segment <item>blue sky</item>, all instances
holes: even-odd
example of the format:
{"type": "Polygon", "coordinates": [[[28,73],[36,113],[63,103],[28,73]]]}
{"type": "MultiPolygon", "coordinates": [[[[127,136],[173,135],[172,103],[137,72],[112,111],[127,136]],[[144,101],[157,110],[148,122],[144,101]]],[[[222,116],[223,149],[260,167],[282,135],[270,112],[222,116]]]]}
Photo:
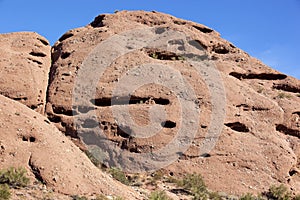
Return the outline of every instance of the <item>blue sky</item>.
{"type": "Polygon", "coordinates": [[[77,27],[84,26],[93,20],[95,16],[104,13],[112,13],[116,10],[154,10],[171,14],[177,17],[194,21],[208,26],[216,30],[221,33],[222,37],[230,41],[253,56],[258,58],[270,66],[284,73],[300,78],[300,0],[189,0],[164,0],[160,1],[136,0],[119,1],[115,0],[104,1],[96,0],[53,0],[49,1],[33,0],[0,0],[0,33],[20,31],[35,31],[47,38],[53,44],[64,32],[77,27]]]}

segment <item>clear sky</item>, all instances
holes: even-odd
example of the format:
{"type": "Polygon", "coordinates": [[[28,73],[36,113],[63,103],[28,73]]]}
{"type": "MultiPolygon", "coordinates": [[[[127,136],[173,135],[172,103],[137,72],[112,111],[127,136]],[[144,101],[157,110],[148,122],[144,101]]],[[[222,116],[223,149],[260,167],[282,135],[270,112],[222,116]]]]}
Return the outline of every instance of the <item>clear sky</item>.
{"type": "Polygon", "coordinates": [[[291,75],[300,79],[300,0],[163,0],[159,1],[139,0],[107,0],[103,1],[97,0],[22,0],[0,0],[0,33],[20,31],[35,31],[47,38],[53,44],[62,34],[70,29],[83,26],[89,23],[98,15],[104,13],[112,13],[116,10],[154,10],[167,13],[183,19],[191,20],[208,26],[216,30],[221,33],[222,37],[230,41],[253,56],[258,58],[270,66],[284,73],[291,75]]]}

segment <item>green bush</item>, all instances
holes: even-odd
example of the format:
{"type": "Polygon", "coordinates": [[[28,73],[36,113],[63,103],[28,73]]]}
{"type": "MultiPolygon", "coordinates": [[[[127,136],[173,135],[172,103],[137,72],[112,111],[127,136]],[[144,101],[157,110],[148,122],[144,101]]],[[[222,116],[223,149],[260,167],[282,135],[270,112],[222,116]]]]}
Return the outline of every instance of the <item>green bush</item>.
{"type": "Polygon", "coordinates": [[[291,194],[288,190],[284,185],[279,185],[281,186],[271,186],[268,192],[267,191],[267,196],[269,199],[280,200],[291,200],[292,198],[291,199],[291,194]]]}
{"type": "Polygon", "coordinates": [[[114,167],[110,169],[109,172],[112,176],[115,179],[126,185],[129,185],[129,181],[126,176],[124,172],[122,171],[120,170],[122,169],[114,168],[114,167]]]}
{"type": "Polygon", "coordinates": [[[17,188],[22,187],[26,187],[29,183],[29,178],[26,177],[26,171],[25,169],[21,167],[16,169],[17,168],[10,167],[10,168],[3,170],[0,171],[0,184],[7,184],[12,187],[17,188]]]}
{"type": "Polygon", "coordinates": [[[195,197],[192,199],[197,200],[203,200],[208,199],[209,195],[209,193],[201,175],[199,174],[188,174],[179,182],[179,186],[181,186],[186,190],[190,192],[195,197]]]}
{"type": "Polygon", "coordinates": [[[9,188],[10,187],[6,184],[1,184],[0,187],[0,200],[8,200],[10,198],[11,194],[9,188]]]}
{"type": "Polygon", "coordinates": [[[164,191],[155,191],[151,193],[149,197],[149,200],[171,200],[166,194],[164,191]]]}

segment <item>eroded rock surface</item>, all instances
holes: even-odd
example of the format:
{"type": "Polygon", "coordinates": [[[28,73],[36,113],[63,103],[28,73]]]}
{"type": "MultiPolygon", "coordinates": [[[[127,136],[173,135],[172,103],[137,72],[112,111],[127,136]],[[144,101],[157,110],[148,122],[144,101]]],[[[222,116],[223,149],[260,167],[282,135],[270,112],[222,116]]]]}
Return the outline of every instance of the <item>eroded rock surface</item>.
{"type": "Polygon", "coordinates": [[[0,95],[0,144],[1,148],[0,155],[0,168],[3,169],[10,167],[26,167],[32,183],[35,180],[41,182],[46,185],[48,189],[52,189],[56,192],[63,194],[73,195],[96,194],[101,194],[125,197],[129,199],[140,199],[140,197],[130,188],[114,180],[98,168],[94,166],[84,153],[53,125],[49,122],[47,118],[19,103],[0,95]]]}
{"type": "Polygon", "coordinates": [[[43,113],[45,108],[46,98],[46,94],[48,83],[48,75],[51,64],[51,53],[50,51],[51,47],[48,41],[44,37],[32,32],[15,32],[17,33],[0,34],[0,94],[20,102],[37,111],[38,112],[43,113]]]}
{"type": "MultiPolygon", "coordinates": [[[[130,100],[125,100],[126,96],[114,96],[114,91],[123,77],[133,72],[137,77],[141,77],[137,67],[153,63],[173,68],[183,76],[195,93],[194,103],[199,111],[199,120],[195,137],[190,146],[189,150],[178,154],[178,159],[170,165],[165,167],[167,171],[175,175],[182,175],[193,172],[200,172],[211,190],[240,194],[248,192],[256,193],[267,190],[271,185],[282,183],[287,185],[295,192],[299,192],[300,184],[300,174],[295,172],[299,171],[300,166],[299,109],[300,105],[299,90],[299,80],[287,76],[270,68],[227,41],[221,38],[219,33],[205,26],[156,12],[129,11],[123,11],[115,14],[100,15],[89,25],[69,31],[62,36],[52,49],[52,57],[53,63],[50,74],[50,81],[47,106],[47,116],[60,130],[74,138],[78,138],[78,130],[87,134],[92,132],[94,138],[101,133],[92,130],[102,130],[106,139],[117,149],[130,153],[134,156],[158,151],[172,141],[182,125],[182,117],[177,93],[166,87],[156,84],[150,84],[144,85],[133,92],[130,100]],[[188,36],[187,45],[180,40],[169,39],[168,44],[177,45],[179,53],[166,50],[154,45],[128,52],[112,61],[101,60],[108,63],[103,74],[96,82],[94,96],[88,96],[86,106],[73,105],[73,92],[78,74],[93,51],[100,53],[95,48],[115,35],[138,29],[148,29],[152,27],[157,36],[169,30],[173,30],[183,33],[188,36]],[[201,73],[186,61],[193,59],[208,61],[219,70],[221,81],[224,86],[226,95],[225,119],[220,118],[222,131],[214,149],[206,155],[199,154],[199,149],[210,127],[215,106],[212,101],[211,91],[219,92],[220,88],[216,87],[212,90],[214,83],[207,85],[205,67],[200,69],[201,73]],[[154,106],[160,106],[164,108],[167,116],[158,134],[148,133],[151,137],[145,138],[140,138],[134,128],[123,124],[118,124],[114,117],[113,108],[125,106],[128,102],[131,118],[138,124],[144,126],[149,124],[149,110],[154,106]],[[196,54],[182,54],[183,49],[178,47],[195,48],[196,54]],[[88,115],[86,119],[75,124],[73,115],[77,116],[88,115]]],[[[90,70],[87,82],[93,75],[95,68],[90,70]]],[[[116,43],[111,49],[117,49],[122,43],[116,43]]],[[[87,144],[91,144],[96,141],[92,140],[83,141],[87,144]]],[[[96,65],[102,63],[95,58],[96,65]]]]}

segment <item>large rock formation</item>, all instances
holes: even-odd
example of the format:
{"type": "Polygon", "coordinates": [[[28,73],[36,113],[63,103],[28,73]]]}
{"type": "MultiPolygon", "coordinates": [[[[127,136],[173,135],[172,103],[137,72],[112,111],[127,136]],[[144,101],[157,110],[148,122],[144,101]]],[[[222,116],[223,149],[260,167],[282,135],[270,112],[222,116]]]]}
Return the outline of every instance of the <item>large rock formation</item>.
{"type": "Polygon", "coordinates": [[[69,195],[92,194],[102,194],[128,197],[128,199],[140,199],[137,194],[128,187],[114,180],[91,163],[87,156],[53,125],[49,122],[47,118],[31,110],[25,106],[0,95],[0,153],[1,157],[0,162],[0,168],[3,169],[10,167],[25,167],[33,180],[35,179],[45,184],[48,188],[60,193],[69,195]]]}
{"type": "MultiPolygon", "coordinates": [[[[152,105],[164,106],[167,116],[166,120],[159,133],[147,138],[139,138],[134,127],[116,123],[110,100],[121,107],[124,103],[125,96],[114,96],[113,92],[123,77],[133,71],[137,77],[142,73],[133,69],[138,66],[154,63],[174,68],[184,76],[195,92],[196,102],[200,107],[200,121],[197,125],[196,136],[188,151],[179,153],[178,160],[164,168],[172,174],[180,175],[192,172],[200,172],[211,189],[231,193],[239,193],[264,191],[271,185],[281,183],[287,184],[293,191],[299,191],[300,185],[299,164],[300,150],[299,99],[300,85],[299,80],[289,77],[270,68],[227,41],[221,38],[219,33],[205,26],[188,21],[182,20],[162,13],[137,11],[131,12],[123,11],[115,14],[100,15],[90,24],[84,27],[68,31],[55,44],[52,49],[52,59],[53,63],[50,74],[50,82],[48,94],[47,113],[49,120],[56,124],[60,130],[74,138],[78,137],[78,131],[88,134],[92,128],[101,128],[114,148],[129,152],[134,156],[139,154],[157,151],[169,143],[183,125],[180,106],[177,94],[162,86],[155,84],[149,84],[137,89],[133,94],[129,103],[131,118],[138,124],[145,127],[149,122],[149,110],[152,105]],[[149,32],[149,37],[154,37],[172,30],[186,34],[190,41],[190,47],[180,40],[175,40],[170,36],[168,44],[177,45],[178,49],[195,47],[200,55],[193,54],[185,55],[179,54],[152,46],[138,48],[133,51],[127,50],[125,54],[113,60],[96,59],[91,56],[89,63],[85,63],[90,56],[97,53],[101,56],[99,45],[103,44],[117,34],[129,37],[125,32],[135,30],[136,34],[131,36],[133,41],[137,41],[144,33],[135,29],[149,30],[150,27],[156,28],[153,34],[149,32]],[[218,116],[213,113],[216,103],[211,101],[213,92],[222,92],[218,84],[213,88],[214,80],[208,85],[205,79],[205,68],[200,69],[201,75],[187,61],[191,56],[200,59],[207,60],[219,70],[221,79],[225,89],[226,97],[226,115],[223,123],[222,114],[218,120],[222,122],[220,126],[223,129],[215,148],[207,154],[199,154],[199,149],[205,136],[210,129],[212,118],[218,116]],[[95,85],[95,96],[89,96],[88,103],[84,106],[74,105],[74,89],[80,69],[84,68],[89,64],[93,67],[104,63],[108,64],[103,75],[95,85]],[[88,114],[95,111],[97,118],[86,118],[75,125],[73,114],[78,115],[88,114]]],[[[90,77],[86,76],[86,81],[92,80],[94,68],[90,67],[90,77]]],[[[109,51],[119,48],[123,43],[116,42],[109,51]]],[[[84,141],[90,145],[91,140],[84,141]]]]}
{"type": "Polygon", "coordinates": [[[16,100],[41,113],[45,112],[44,111],[46,100],[46,93],[48,82],[48,75],[51,64],[51,55],[50,51],[51,47],[46,39],[36,33],[28,32],[19,32],[15,33],[1,34],[0,37],[0,75],[0,94],[1,94],[10,98],[16,100]]]}
{"type": "Polygon", "coordinates": [[[0,35],[0,156],[0,168],[24,166],[32,178],[41,181],[48,187],[62,194],[82,194],[101,193],[133,199],[143,198],[129,187],[113,180],[99,169],[95,167],[80,149],[70,141],[68,136],[82,149],[89,149],[104,165],[122,167],[128,171],[154,170],[162,167],[164,172],[173,176],[180,176],[194,172],[201,173],[210,189],[231,194],[256,193],[265,191],[272,185],[285,184],[295,193],[299,193],[300,181],[300,81],[270,68],[227,41],[221,38],[219,33],[203,25],[179,19],[162,13],[137,11],[132,12],[122,11],[114,14],[100,15],[87,26],[68,31],[57,41],[50,51],[50,46],[47,40],[35,33],[13,33],[0,35]],[[46,117],[42,116],[45,109],[46,117]]]}

